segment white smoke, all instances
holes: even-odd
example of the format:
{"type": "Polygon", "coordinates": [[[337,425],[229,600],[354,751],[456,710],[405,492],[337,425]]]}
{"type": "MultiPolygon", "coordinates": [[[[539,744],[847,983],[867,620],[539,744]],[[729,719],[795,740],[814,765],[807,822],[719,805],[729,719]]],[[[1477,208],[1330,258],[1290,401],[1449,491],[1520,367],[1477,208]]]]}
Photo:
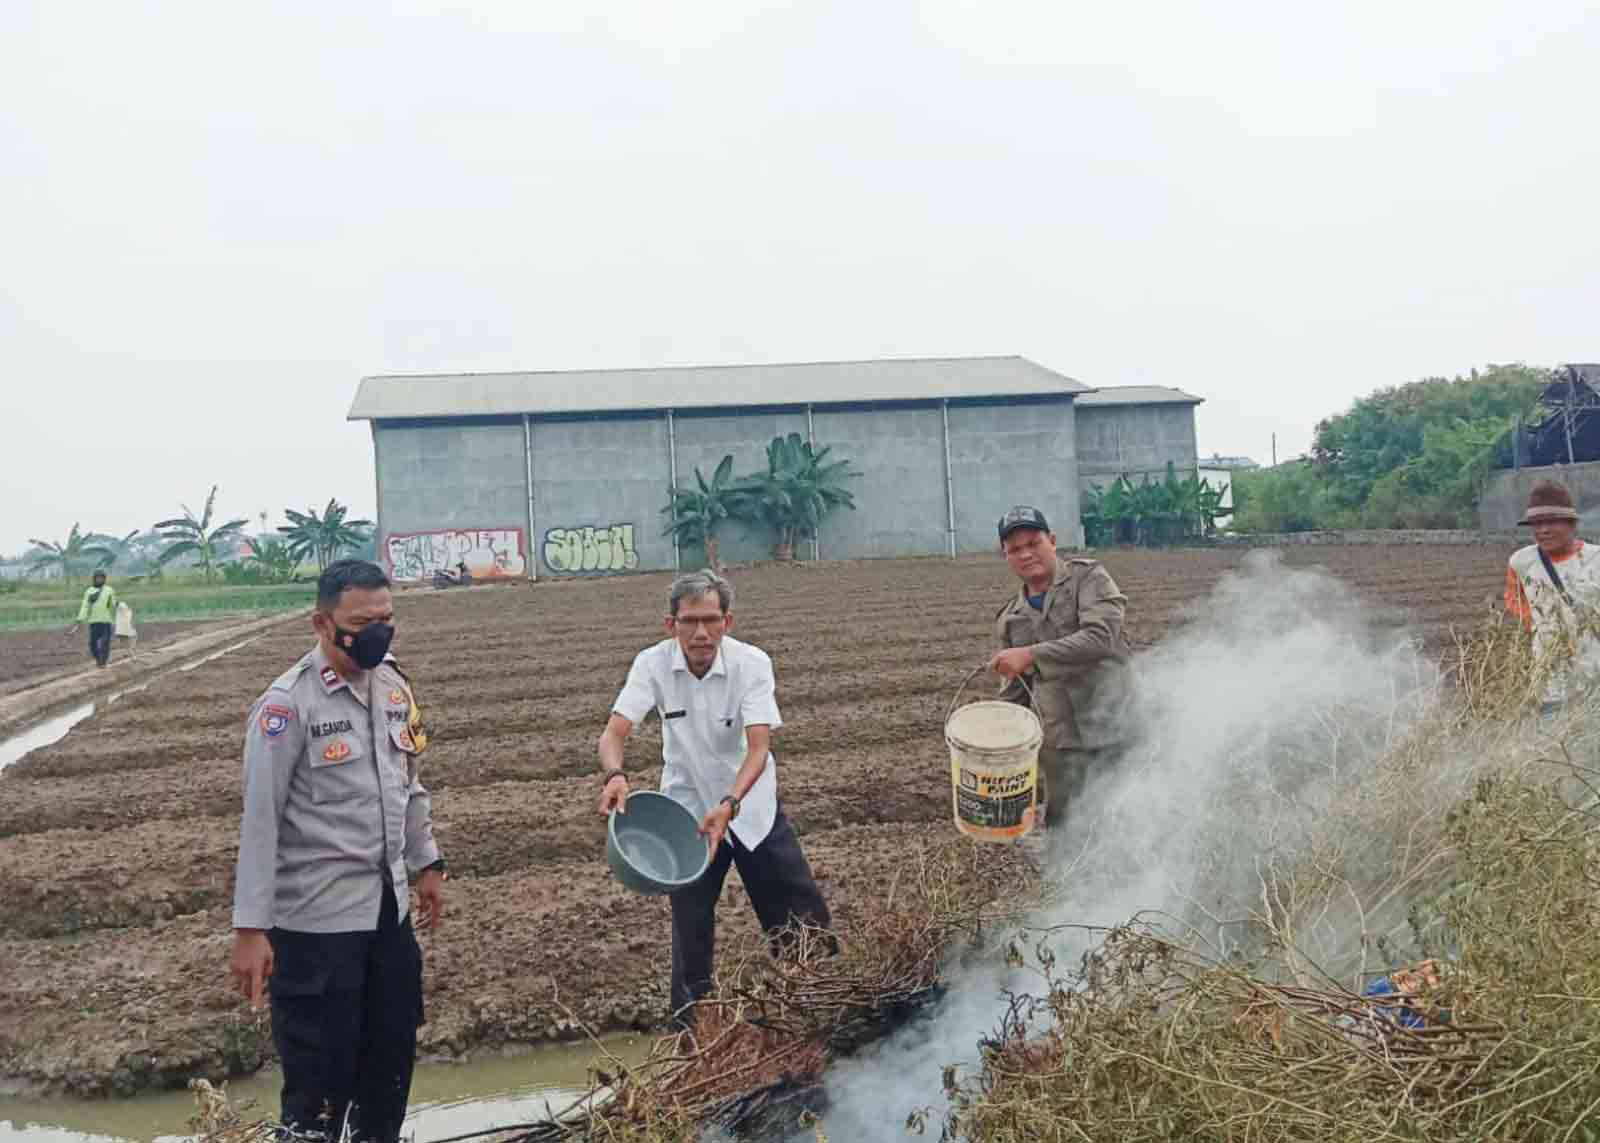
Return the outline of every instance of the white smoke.
{"type": "MultiPolygon", "coordinates": [[[[1093,938],[1078,926],[1112,926],[1139,915],[1174,930],[1201,935],[1220,953],[1246,933],[1241,919],[1260,901],[1265,866],[1307,844],[1334,795],[1358,782],[1436,698],[1436,673],[1399,629],[1382,630],[1345,585],[1324,572],[1283,567],[1273,553],[1257,552],[1193,609],[1182,629],[1136,661],[1138,745],[1111,772],[1094,779],[1051,844],[1050,875],[1058,891],[1028,928],[1044,931],[1059,964],[1071,966],[1093,938]]],[[[832,1143],[906,1139],[906,1118],[919,1108],[942,1106],[942,1070],[949,1064],[975,1065],[977,1041],[993,1029],[1004,1008],[1004,994],[1039,990],[1039,975],[997,961],[960,973],[937,1011],[831,1071],[823,1127],[832,1143]]]]}

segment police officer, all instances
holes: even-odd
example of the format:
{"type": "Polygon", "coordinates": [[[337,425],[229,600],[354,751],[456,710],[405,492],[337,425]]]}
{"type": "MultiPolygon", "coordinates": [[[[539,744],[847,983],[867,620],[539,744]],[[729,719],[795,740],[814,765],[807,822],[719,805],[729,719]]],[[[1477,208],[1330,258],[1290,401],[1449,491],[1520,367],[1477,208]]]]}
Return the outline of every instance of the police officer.
{"type": "Polygon", "coordinates": [[[432,834],[430,796],[418,779],[418,760],[428,740],[410,684],[388,651],[394,631],[390,583],[380,567],[365,561],[341,559],[321,573],[313,621],[318,645],[275,681],[255,704],[247,724],[244,754],[244,805],[234,904],[232,973],[244,997],[260,1008],[264,985],[270,988],[273,1033],[283,1070],[281,1119],[285,1125],[339,1138],[348,1118],[354,1140],[398,1140],[408,1098],[422,1008],[421,956],[410,918],[408,874],[416,875],[417,927],[429,930],[442,917],[444,866],[432,834]]]}
{"type": "Polygon", "coordinates": [[[1092,558],[1061,558],[1044,513],[1033,506],[1015,506],[1002,515],[998,526],[1001,549],[1009,566],[1021,581],[1018,592],[996,613],[996,633],[1001,648],[988,665],[1009,682],[1000,697],[1027,704],[1031,687],[1045,732],[1039,759],[1043,786],[1042,811],[1034,814],[1035,825],[1060,823],[1071,798],[1081,791],[1089,775],[1111,763],[1129,738],[1130,650],[1122,630],[1126,600],[1105,568],[1092,558]]]}
{"type": "MultiPolygon", "coordinates": [[[[679,576],[670,587],[667,638],[637,654],[598,745],[601,774],[600,813],[624,812],[629,784],[622,768],[624,747],[633,727],[654,710],[662,721],[663,755],[662,792],[686,807],[698,818],[712,856],[706,873],[694,884],[671,894],[672,942],[671,997],[675,1022],[688,1028],[692,1003],[710,992],[713,962],[716,906],[730,865],[735,865],[763,929],[781,945],[793,921],[827,931],[831,917],[792,826],[779,804],[775,761],[769,749],[772,732],[781,726],[771,659],[764,651],[731,637],[733,589],[727,580],[708,570],[679,576]]],[[[820,942],[825,952],[837,948],[830,934],[820,942]]]]}

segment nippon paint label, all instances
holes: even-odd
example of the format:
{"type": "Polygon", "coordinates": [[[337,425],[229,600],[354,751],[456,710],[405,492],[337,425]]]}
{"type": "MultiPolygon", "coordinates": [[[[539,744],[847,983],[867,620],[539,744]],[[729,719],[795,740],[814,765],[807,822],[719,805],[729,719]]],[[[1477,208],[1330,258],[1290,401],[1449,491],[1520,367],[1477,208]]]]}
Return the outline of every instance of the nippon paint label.
{"type": "Polygon", "coordinates": [[[1034,804],[1036,775],[1033,769],[1015,773],[993,774],[975,771],[958,764],[955,769],[955,811],[959,823],[985,830],[1022,828],[1024,811],[1034,804]]]}

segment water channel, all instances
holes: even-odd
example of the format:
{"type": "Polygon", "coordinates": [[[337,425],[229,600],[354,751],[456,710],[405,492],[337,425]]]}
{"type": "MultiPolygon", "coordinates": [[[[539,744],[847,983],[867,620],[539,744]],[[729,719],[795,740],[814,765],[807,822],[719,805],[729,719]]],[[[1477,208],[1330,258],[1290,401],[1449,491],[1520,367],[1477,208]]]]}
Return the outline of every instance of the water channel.
{"type": "MultiPolygon", "coordinates": [[[[403,1136],[422,1143],[486,1129],[533,1122],[561,1112],[588,1094],[588,1069],[602,1053],[593,1043],[547,1046],[515,1054],[489,1056],[462,1064],[420,1064],[416,1071],[403,1136]]],[[[187,1122],[196,1111],[193,1096],[182,1090],[115,1100],[40,1099],[0,1096],[0,1143],[173,1143],[193,1137],[187,1122]]],[[[274,1069],[229,1082],[227,1092],[236,1106],[247,1100],[253,1103],[245,1118],[276,1117],[280,1078],[274,1069]]],[[[648,1036],[607,1038],[603,1050],[630,1065],[641,1061],[652,1043],[648,1036]]]]}
{"type": "MultiPolygon", "coordinates": [[[[414,1077],[405,1136],[421,1143],[485,1129],[535,1121],[566,1109],[589,1091],[588,1067],[602,1053],[591,1042],[544,1047],[515,1054],[487,1056],[464,1064],[420,1064],[414,1077]]],[[[193,1096],[184,1090],[109,1100],[0,1096],[0,1143],[148,1143],[192,1138],[188,1121],[195,1112],[193,1096]]],[[[162,671],[111,694],[61,712],[0,741],[0,771],[38,748],[53,744],[96,712],[170,674],[192,670],[255,641],[256,636],[162,671]]],[[[276,1116],[280,1077],[274,1070],[230,1081],[227,1094],[237,1104],[248,1100],[254,1105],[247,1118],[276,1116]]],[[[651,1045],[649,1036],[608,1038],[603,1049],[629,1065],[641,1061],[651,1045]]]]}

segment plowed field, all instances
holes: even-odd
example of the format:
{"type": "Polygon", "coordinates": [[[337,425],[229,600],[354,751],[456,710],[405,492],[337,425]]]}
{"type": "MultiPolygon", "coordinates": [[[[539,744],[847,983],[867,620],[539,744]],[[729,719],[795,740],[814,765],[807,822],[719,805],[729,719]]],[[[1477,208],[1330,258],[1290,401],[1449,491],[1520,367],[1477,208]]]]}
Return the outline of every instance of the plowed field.
{"type": "MultiPolygon", "coordinates": [[[[225,979],[243,720],[253,698],[312,642],[307,621],[295,620],[235,655],[156,681],[0,774],[0,1075],[86,1092],[124,1091],[257,1066],[270,1048],[265,1020],[244,1012],[225,979]]],[[[425,941],[428,998],[422,1050],[442,1054],[566,1034],[562,1004],[599,1028],[656,1025],[665,1015],[666,903],[620,890],[603,864],[604,822],[595,814],[594,742],[634,652],[659,637],[667,576],[402,594],[397,652],[407,664],[436,734],[423,768],[435,796],[437,833],[453,869],[446,926],[425,941]]],[[[776,741],[783,797],[841,926],[882,898],[885,874],[919,846],[970,849],[972,876],[981,876],[994,851],[967,845],[951,827],[941,719],[958,681],[990,648],[992,616],[1011,587],[998,557],[759,568],[735,572],[737,634],[772,653],[786,725],[776,741]]],[[[1290,549],[1286,563],[1323,565],[1354,585],[1385,617],[1443,650],[1451,624],[1470,625],[1498,591],[1507,551],[1495,547],[1290,549]]],[[[1130,633],[1137,647],[1153,644],[1243,556],[1239,551],[1109,552],[1104,560],[1130,598],[1130,633]]],[[[659,772],[659,728],[651,721],[630,746],[629,765],[647,783],[659,772]]],[[[721,913],[729,932],[752,924],[736,879],[731,877],[721,913]]]]}
{"type": "MultiPolygon", "coordinates": [[[[0,695],[20,689],[41,675],[73,668],[86,669],[94,665],[88,653],[86,628],[70,635],[65,633],[62,627],[0,632],[0,695]]],[[[170,622],[140,622],[140,652],[154,648],[180,636],[196,634],[216,624],[206,620],[182,620],[170,622]]],[[[112,662],[119,663],[129,655],[124,641],[116,640],[113,645],[112,662]]]]}

